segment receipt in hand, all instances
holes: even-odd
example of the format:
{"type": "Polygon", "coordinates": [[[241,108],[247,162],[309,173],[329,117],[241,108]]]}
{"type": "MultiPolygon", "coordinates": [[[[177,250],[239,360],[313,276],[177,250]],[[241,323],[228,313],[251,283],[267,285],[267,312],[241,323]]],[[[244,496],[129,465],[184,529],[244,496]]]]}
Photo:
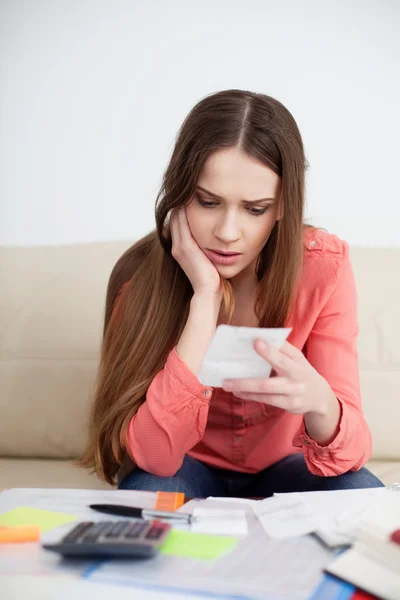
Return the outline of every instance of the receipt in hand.
{"type": "Polygon", "coordinates": [[[253,378],[269,378],[271,370],[271,365],[257,353],[254,347],[254,341],[258,338],[265,340],[268,344],[279,349],[287,338],[291,330],[290,328],[264,328],[240,327],[225,325],[218,325],[201,367],[198,379],[202,384],[220,388],[224,379],[253,378]]]}

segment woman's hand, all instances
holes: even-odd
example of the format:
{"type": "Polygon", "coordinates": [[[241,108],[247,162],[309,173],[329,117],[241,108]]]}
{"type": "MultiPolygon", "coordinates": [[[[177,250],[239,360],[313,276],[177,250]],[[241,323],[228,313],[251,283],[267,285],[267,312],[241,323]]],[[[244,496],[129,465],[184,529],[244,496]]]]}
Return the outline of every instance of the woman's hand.
{"type": "Polygon", "coordinates": [[[171,216],[170,225],[171,229],[172,245],[171,254],[179,264],[189,279],[196,294],[210,294],[221,295],[222,300],[222,285],[220,275],[214,265],[201,249],[195,240],[191,232],[187,219],[185,207],[175,211],[171,216]]]}
{"type": "Polygon", "coordinates": [[[300,350],[286,341],[279,350],[268,345],[262,340],[257,339],[254,345],[255,349],[272,367],[278,376],[265,379],[240,379],[224,380],[223,389],[231,392],[236,396],[243,399],[256,401],[280,408],[295,414],[305,414],[312,413],[323,416],[327,415],[333,402],[338,403],[328,383],[311,365],[300,350]]]}

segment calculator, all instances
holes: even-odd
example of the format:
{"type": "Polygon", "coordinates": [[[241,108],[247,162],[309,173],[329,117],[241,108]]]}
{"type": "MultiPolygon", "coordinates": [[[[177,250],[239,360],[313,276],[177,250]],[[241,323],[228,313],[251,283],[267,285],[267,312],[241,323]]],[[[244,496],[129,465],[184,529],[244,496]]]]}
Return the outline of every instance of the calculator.
{"type": "Polygon", "coordinates": [[[165,541],[172,527],[170,524],[156,520],[149,521],[143,520],[125,520],[114,521],[82,522],[78,524],[59,541],[55,543],[43,543],[42,547],[48,550],[56,552],[66,557],[75,557],[90,558],[104,557],[149,558],[155,556],[165,541]]]}

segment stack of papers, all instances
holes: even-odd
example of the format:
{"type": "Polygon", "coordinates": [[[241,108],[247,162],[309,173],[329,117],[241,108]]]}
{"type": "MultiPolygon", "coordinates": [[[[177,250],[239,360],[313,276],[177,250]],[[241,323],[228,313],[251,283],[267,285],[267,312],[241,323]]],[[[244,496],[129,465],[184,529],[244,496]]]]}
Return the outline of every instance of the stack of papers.
{"type": "Polygon", "coordinates": [[[351,544],[355,538],[358,524],[368,510],[380,505],[384,498],[395,493],[386,488],[368,488],[364,489],[275,494],[273,497],[260,501],[244,499],[212,498],[217,501],[230,502],[236,501],[251,507],[267,535],[275,539],[287,539],[307,534],[314,533],[329,547],[343,546],[351,544]]]}

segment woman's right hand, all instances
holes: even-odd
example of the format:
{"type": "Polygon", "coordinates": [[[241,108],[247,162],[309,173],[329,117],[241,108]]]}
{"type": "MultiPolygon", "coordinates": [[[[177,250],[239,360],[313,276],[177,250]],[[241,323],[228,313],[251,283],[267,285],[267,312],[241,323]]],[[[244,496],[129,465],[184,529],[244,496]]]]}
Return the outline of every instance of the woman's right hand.
{"type": "Polygon", "coordinates": [[[212,262],[201,249],[192,235],[186,215],[186,209],[183,207],[173,212],[171,216],[170,223],[172,242],[172,247],[171,254],[179,264],[189,279],[195,294],[210,294],[222,297],[222,285],[220,275],[212,262]]]}

